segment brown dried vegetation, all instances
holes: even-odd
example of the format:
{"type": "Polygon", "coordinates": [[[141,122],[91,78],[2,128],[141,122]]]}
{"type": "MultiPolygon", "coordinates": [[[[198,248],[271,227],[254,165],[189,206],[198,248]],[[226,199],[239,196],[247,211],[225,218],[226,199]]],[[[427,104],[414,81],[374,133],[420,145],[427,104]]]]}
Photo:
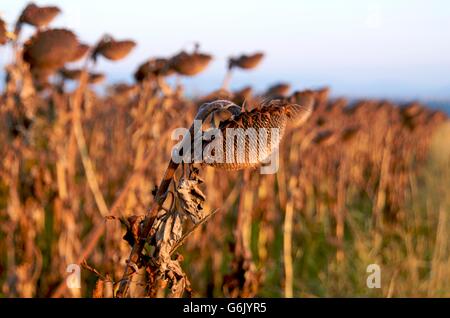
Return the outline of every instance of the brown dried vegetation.
{"type": "MultiPolygon", "coordinates": [[[[100,55],[113,61],[126,57],[136,44],[132,40],[120,41],[104,36],[88,55],[89,46],[80,44],[72,31],[60,29],[37,30],[23,46],[17,42],[14,61],[5,66],[6,80],[0,99],[0,278],[0,297],[155,297],[212,296],[239,297],[270,296],[367,296],[365,268],[370,263],[383,264],[383,276],[390,279],[389,288],[371,291],[371,296],[449,296],[448,211],[447,191],[448,157],[435,141],[448,120],[445,114],[417,103],[399,106],[387,101],[331,99],[329,88],[297,91],[288,97],[290,86],[284,83],[258,95],[249,87],[234,93],[221,89],[195,99],[184,97],[181,85],[171,88],[163,79],[174,74],[192,76],[204,71],[213,57],[196,51],[192,53],[181,52],[170,58],[150,58],[135,73],[136,83],[112,85],[105,96],[99,96],[87,85],[105,79],[88,63],[100,55]],[[226,128],[280,128],[281,133],[274,143],[267,144],[267,154],[279,147],[279,169],[276,175],[261,175],[253,170],[257,165],[246,162],[238,165],[176,164],[171,160],[173,128],[190,127],[194,119],[214,123],[226,134],[226,128]],[[65,282],[69,263],[82,266],[82,289],[68,289],[65,282]],[[67,63],[85,58],[85,69],[69,69],[67,63]],[[79,81],[73,93],[65,90],[64,81],[68,79],[79,81]],[[47,91],[40,92],[42,82],[47,91]]],[[[263,54],[235,58],[232,64],[244,69],[255,68],[263,54]]],[[[49,13],[45,21],[33,22],[31,13],[24,12],[18,22],[44,27],[52,20],[49,13]]]]}
{"type": "Polygon", "coordinates": [[[48,26],[51,22],[61,11],[58,7],[54,6],[46,6],[40,7],[33,3],[29,3],[22,12],[18,20],[17,24],[17,28],[20,28],[20,25],[25,23],[33,26],[39,29],[48,26]]]}

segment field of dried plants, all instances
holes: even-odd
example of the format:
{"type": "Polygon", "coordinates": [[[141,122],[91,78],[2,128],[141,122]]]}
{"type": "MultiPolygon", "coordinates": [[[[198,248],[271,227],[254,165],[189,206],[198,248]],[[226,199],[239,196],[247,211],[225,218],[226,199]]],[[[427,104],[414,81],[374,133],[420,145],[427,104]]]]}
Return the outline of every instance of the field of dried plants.
{"type": "Polygon", "coordinates": [[[14,59],[1,64],[6,74],[0,104],[0,297],[331,297],[335,296],[356,297],[450,297],[450,126],[446,114],[417,103],[398,105],[382,100],[362,100],[350,103],[345,98],[330,98],[328,88],[290,92],[290,85],[281,83],[260,94],[249,87],[232,92],[228,89],[234,69],[250,70],[264,62],[264,53],[231,57],[222,87],[206,96],[187,98],[179,79],[174,86],[167,83],[167,77],[190,77],[204,71],[212,57],[196,48],[191,52],[182,51],[168,58],[151,58],[135,70],[135,84],[117,84],[108,88],[107,94],[97,94],[95,88],[107,75],[94,72],[97,59],[121,60],[137,45],[131,40],[117,40],[107,35],[92,45],[81,43],[72,31],[48,27],[51,20],[60,12],[58,8],[29,5],[12,28],[0,20],[0,50],[12,49],[14,59]],[[287,125],[279,147],[279,171],[275,174],[261,174],[255,168],[228,170],[201,164],[177,165],[171,162],[172,147],[177,143],[171,137],[174,128],[189,127],[204,105],[214,106],[232,113],[218,125],[253,125],[284,121],[297,104],[309,113],[294,125],[287,125]],[[368,289],[366,283],[370,263],[381,267],[381,288],[368,289]],[[81,265],[80,288],[69,288],[67,268],[71,264],[81,265]],[[19,34],[24,23],[37,27],[31,39],[22,39],[19,34]],[[84,61],[81,70],[70,66],[73,61],[84,61]],[[75,90],[66,89],[69,82],[76,82],[75,90]]]}

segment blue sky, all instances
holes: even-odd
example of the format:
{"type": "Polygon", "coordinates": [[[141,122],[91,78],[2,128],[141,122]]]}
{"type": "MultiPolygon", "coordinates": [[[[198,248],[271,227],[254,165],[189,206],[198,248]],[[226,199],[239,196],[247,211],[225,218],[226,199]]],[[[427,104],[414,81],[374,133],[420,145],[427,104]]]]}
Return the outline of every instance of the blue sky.
{"type": "MultiPolygon", "coordinates": [[[[297,89],[330,85],[334,94],[356,97],[431,98],[439,99],[450,98],[450,2],[443,0],[394,0],[360,1],[354,0],[276,1],[232,0],[222,1],[200,0],[196,1],[92,0],[66,0],[40,1],[36,4],[54,4],[62,7],[63,13],[52,25],[69,27],[76,31],[80,39],[91,43],[107,32],[119,38],[134,38],[139,45],[128,58],[119,63],[100,62],[97,69],[106,71],[112,81],[130,78],[138,64],[148,58],[173,54],[182,48],[190,49],[195,41],[200,42],[203,50],[214,55],[214,61],[204,73],[193,79],[183,81],[191,92],[207,91],[218,87],[222,81],[227,56],[259,50],[266,52],[267,56],[260,68],[250,72],[237,71],[233,79],[232,88],[252,84],[258,89],[263,89],[269,85],[281,81],[288,81],[297,89]]],[[[0,11],[4,19],[11,23],[28,1],[18,0],[1,0],[0,11]]],[[[6,53],[0,51],[0,57],[7,57],[6,53]]]]}

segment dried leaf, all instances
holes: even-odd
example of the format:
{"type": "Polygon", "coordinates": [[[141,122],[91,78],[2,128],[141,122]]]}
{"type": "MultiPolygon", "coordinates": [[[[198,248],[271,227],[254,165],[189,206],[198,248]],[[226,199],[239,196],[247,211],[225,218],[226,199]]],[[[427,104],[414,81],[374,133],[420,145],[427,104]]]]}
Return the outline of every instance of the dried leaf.
{"type": "Polygon", "coordinates": [[[189,296],[192,292],[190,282],[186,275],[183,271],[179,263],[179,260],[172,260],[169,265],[169,270],[168,275],[171,285],[171,294],[168,296],[172,298],[177,298],[182,297],[185,291],[187,291],[189,296]]]}
{"type": "Polygon", "coordinates": [[[156,234],[157,249],[158,261],[160,264],[160,270],[163,272],[167,270],[171,261],[170,253],[172,249],[182,237],[182,227],[181,216],[178,212],[174,212],[165,216],[165,219],[161,223],[156,234]]]}
{"type": "Polygon", "coordinates": [[[196,224],[204,218],[204,214],[203,205],[205,201],[206,197],[199,187],[199,185],[204,182],[201,178],[196,175],[193,178],[192,175],[189,179],[181,178],[177,188],[177,196],[179,200],[181,207],[185,213],[189,216],[193,223],[196,224]]]}
{"type": "Polygon", "coordinates": [[[125,236],[124,234],[123,239],[127,241],[130,245],[130,246],[134,246],[134,245],[139,238],[140,231],[141,227],[141,222],[144,220],[145,216],[143,215],[132,215],[125,219],[126,218],[120,218],[120,222],[124,225],[125,225],[127,230],[125,236]]]}

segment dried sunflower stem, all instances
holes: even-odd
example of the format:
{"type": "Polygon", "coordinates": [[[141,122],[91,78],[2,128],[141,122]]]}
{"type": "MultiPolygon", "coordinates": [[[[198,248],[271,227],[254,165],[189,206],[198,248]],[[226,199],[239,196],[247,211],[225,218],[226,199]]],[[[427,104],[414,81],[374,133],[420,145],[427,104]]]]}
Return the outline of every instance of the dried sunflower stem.
{"type": "Polygon", "coordinates": [[[232,76],[232,70],[230,69],[229,71],[228,69],[224,77],[222,84],[221,89],[226,90],[228,91],[232,76]]]}
{"type": "Polygon", "coordinates": [[[95,201],[100,213],[104,217],[109,214],[109,210],[107,206],[103,196],[100,190],[99,185],[97,180],[92,162],[88,154],[87,149],[86,142],[82,130],[81,123],[77,120],[75,120],[73,128],[79,150],[81,157],[83,166],[85,171],[88,184],[94,197],[95,201]]]}
{"type": "MultiPolygon", "coordinates": [[[[171,183],[175,173],[179,166],[179,163],[174,162],[171,157],[151,206],[145,217],[139,239],[133,247],[126,265],[123,276],[120,282],[116,295],[119,298],[124,297],[127,291],[130,280],[129,279],[135,272],[135,268],[138,263],[148,237],[154,235],[153,223],[166,198],[168,189],[171,183]]],[[[228,101],[215,101],[215,102],[203,104],[200,108],[194,120],[204,120],[213,112],[220,109],[226,109],[235,115],[240,111],[240,107],[228,101]]],[[[188,142],[192,143],[190,136],[194,136],[194,124],[193,122],[188,133],[183,137],[182,145],[188,142]]]]}
{"type": "Polygon", "coordinates": [[[285,210],[285,215],[283,237],[283,255],[284,261],[285,277],[284,296],[287,298],[293,298],[293,269],[292,246],[292,234],[293,226],[292,228],[294,207],[293,200],[289,199],[286,205],[285,210]]]}
{"type": "MultiPolygon", "coordinates": [[[[285,210],[283,230],[283,254],[284,276],[284,297],[289,298],[293,298],[293,279],[294,275],[293,270],[292,245],[293,218],[294,214],[294,202],[292,196],[289,192],[287,195],[280,195],[280,203],[285,201],[284,206],[285,210]]],[[[285,165],[281,165],[278,177],[282,178],[277,180],[282,183],[284,188],[286,183],[286,182],[293,183],[293,176],[290,176],[287,181],[286,176],[285,165]]],[[[288,143],[293,144],[296,135],[290,134],[288,137],[288,143]]],[[[292,146],[289,152],[289,161],[293,162],[292,154],[294,150],[292,146]]],[[[289,183],[288,188],[293,190],[294,185],[289,183]]]]}
{"type": "Polygon", "coordinates": [[[251,221],[251,209],[247,209],[247,200],[249,200],[249,194],[247,190],[249,186],[250,180],[250,170],[243,170],[242,187],[242,192],[240,196],[238,210],[235,235],[236,245],[235,255],[239,257],[242,256],[245,258],[251,258],[251,254],[248,229],[248,225],[251,221]]]}
{"type": "Polygon", "coordinates": [[[82,95],[88,80],[87,66],[85,67],[81,75],[78,88],[73,97],[72,103],[73,111],[73,119],[72,117],[73,130],[76,140],[78,148],[82,161],[89,187],[94,197],[94,199],[101,215],[104,217],[110,213],[100,189],[95,173],[93,165],[88,153],[85,139],[81,123],[81,111],[82,95]]]}

